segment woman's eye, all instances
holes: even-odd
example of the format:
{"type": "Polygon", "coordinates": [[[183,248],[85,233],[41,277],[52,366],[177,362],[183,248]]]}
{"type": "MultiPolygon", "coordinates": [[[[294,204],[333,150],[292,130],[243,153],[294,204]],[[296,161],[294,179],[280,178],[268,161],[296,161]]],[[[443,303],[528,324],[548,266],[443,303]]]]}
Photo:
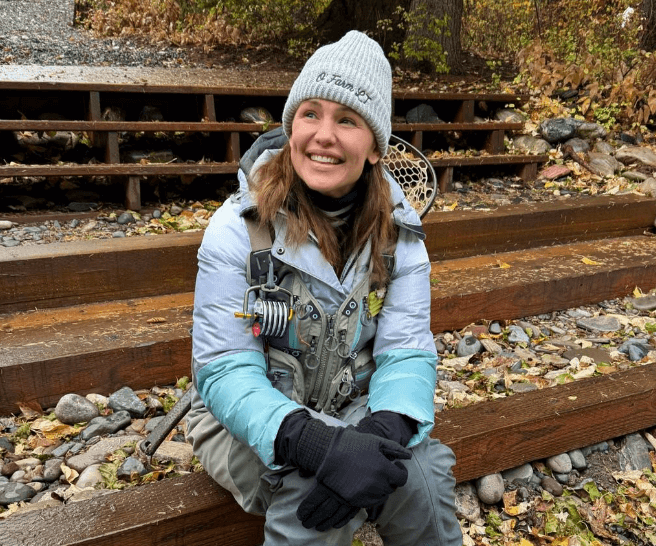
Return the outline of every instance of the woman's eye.
{"type": "Polygon", "coordinates": [[[341,123],[346,124],[352,125],[356,125],[356,121],[350,118],[345,118],[341,120],[341,123]]]}
{"type": "Polygon", "coordinates": [[[308,111],[303,114],[305,118],[306,117],[309,118],[314,119],[317,117],[315,113],[312,111],[308,111]]]}

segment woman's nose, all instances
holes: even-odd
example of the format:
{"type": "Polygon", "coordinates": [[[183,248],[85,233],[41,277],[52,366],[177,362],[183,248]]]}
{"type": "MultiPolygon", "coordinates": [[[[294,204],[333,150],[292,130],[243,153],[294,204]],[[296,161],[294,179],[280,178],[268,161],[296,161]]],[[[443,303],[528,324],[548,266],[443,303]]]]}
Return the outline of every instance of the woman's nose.
{"type": "Polygon", "coordinates": [[[317,132],[315,136],[318,142],[325,143],[331,143],[335,141],[335,123],[331,120],[324,119],[320,125],[317,129],[317,132]]]}

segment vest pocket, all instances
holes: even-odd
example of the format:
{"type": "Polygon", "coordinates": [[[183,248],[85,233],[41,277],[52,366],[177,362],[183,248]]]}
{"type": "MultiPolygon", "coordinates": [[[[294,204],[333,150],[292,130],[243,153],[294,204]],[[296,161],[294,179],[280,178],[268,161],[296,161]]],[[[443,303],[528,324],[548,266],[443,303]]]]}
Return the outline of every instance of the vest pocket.
{"type": "Polygon", "coordinates": [[[300,404],[304,404],[304,395],[305,393],[304,380],[301,363],[293,356],[278,349],[270,347],[268,354],[268,360],[269,364],[267,373],[267,377],[275,389],[279,391],[292,400],[300,404]]]}

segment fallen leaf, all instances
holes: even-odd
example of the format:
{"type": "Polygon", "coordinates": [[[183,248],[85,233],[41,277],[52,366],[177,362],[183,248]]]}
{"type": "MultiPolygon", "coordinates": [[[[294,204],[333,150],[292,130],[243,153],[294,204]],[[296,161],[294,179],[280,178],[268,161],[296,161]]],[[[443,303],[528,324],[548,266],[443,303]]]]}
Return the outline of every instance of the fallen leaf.
{"type": "Polygon", "coordinates": [[[164,323],[167,322],[167,319],[163,317],[154,317],[147,320],[147,323],[154,324],[164,323]]]}
{"type": "Polygon", "coordinates": [[[70,485],[74,481],[79,477],[79,473],[78,472],[62,463],[61,465],[61,469],[65,479],[70,485]]]}
{"type": "Polygon", "coordinates": [[[511,266],[505,262],[497,261],[497,264],[499,268],[504,269],[511,268],[511,266]]]}
{"type": "Polygon", "coordinates": [[[597,262],[586,257],[585,257],[581,260],[584,264],[589,265],[593,265],[597,266],[598,265],[603,265],[599,262],[597,262]]]}

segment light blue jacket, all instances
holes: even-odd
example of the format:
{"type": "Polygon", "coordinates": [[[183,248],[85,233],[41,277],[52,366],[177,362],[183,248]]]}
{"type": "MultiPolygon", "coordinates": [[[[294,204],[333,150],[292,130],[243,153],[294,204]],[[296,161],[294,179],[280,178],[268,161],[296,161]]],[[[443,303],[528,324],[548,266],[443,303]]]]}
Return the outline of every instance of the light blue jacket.
{"type": "MultiPolygon", "coordinates": [[[[242,310],[244,294],[249,287],[246,277],[246,263],[251,247],[243,214],[255,206],[249,191],[245,173],[239,170],[240,190],[215,212],[205,233],[198,253],[199,267],[195,290],[193,325],[193,368],[196,387],[202,401],[215,418],[237,439],[252,448],[267,466],[274,468],[274,442],[281,423],[286,415],[302,407],[274,388],[266,375],[267,367],[261,340],[252,335],[248,321],[235,318],[234,313],[242,310]]],[[[423,240],[419,217],[404,198],[401,188],[390,178],[396,224],[400,227],[393,270],[382,309],[375,319],[376,327],[368,329],[370,339],[363,339],[372,349],[376,367],[369,386],[368,406],[372,412],[385,410],[407,415],[420,423],[418,433],[410,440],[409,448],[428,436],[434,422],[434,398],[437,359],[430,324],[430,264],[423,240]]],[[[367,271],[367,267],[352,267],[341,281],[321,254],[312,235],[298,248],[287,246],[284,240],[286,218],[281,213],[275,225],[276,238],[272,245],[277,259],[300,272],[311,293],[328,313],[334,313],[367,271]]],[[[278,151],[267,151],[259,157],[256,167],[278,151]]]]}

